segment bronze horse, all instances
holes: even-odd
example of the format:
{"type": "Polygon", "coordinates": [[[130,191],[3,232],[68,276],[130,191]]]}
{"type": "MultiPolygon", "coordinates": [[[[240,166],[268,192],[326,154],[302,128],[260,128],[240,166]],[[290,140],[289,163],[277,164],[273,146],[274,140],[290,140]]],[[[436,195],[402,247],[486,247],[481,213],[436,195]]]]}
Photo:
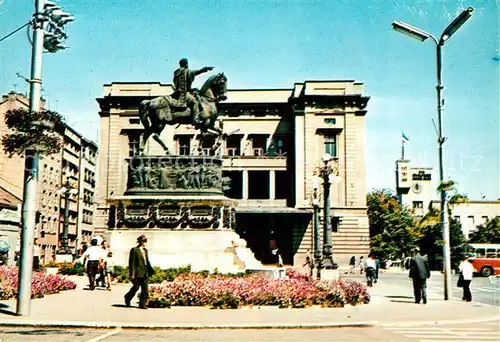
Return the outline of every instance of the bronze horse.
{"type": "Polygon", "coordinates": [[[171,96],[164,96],[142,101],[139,106],[139,116],[145,130],[140,149],[142,154],[146,143],[151,136],[158,142],[167,154],[169,153],[168,148],[160,137],[160,135],[166,125],[186,124],[194,124],[196,128],[200,130],[202,135],[210,132],[221,136],[222,132],[221,128],[214,126],[218,116],[217,107],[217,103],[226,99],[227,85],[227,79],[223,72],[208,78],[198,93],[200,103],[194,105],[200,108],[178,108],[178,101],[171,96]],[[200,111],[199,116],[202,122],[195,125],[194,120],[193,110],[200,111]]]}

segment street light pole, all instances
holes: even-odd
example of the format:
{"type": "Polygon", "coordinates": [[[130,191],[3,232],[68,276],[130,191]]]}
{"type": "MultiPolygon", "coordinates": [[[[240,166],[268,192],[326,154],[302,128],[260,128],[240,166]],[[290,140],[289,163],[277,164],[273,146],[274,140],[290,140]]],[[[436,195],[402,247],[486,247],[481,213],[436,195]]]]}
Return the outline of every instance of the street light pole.
{"type": "Polygon", "coordinates": [[[319,212],[319,203],[318,196],[317,192],[319,184],[315,182],[314,187],[313,204],[314,226],[314,258],[313,262],[317,272],[316,279],[317,277],[319,280],[320,274],[321,258],[322,254],[321,252],[320,235],[319,212]]]}
{"type": "Polygon", "coordinates": [[[444,105],[442,78],[442,47],[451,37],[472,15],[473,9],[470,7],[465,10],[452,21],[443,32],[439,40],[438,40],[431,34],[414,27],[406,23],[395,21],[392,25],[395,30],[423,42],[429,38],[433,40],[436,45],[437,83],[436,89],[437,93],[438,135],[439,172],[440,184],[440,222],[442,227],[443,239],[444,277],[444,300],[450,300],[452,292],[451,273],[450,232],[448,221],[447,204],[446,206],[447,198],[446,189],[441,185],[444,181],[444,144],[447,139],[444,135],[442,113],[444,105]]]}
{"type": "MultiPolygon", "coordinates": [[[[35,150],[29,150],[25,152],[25,161],[24,184],[22,212],[21,253],[21,260],[19,270],[18,291],[16,313],[18,315],[25,316],[30,315],[31,298],[32,288],[33,247],[35,233],[37,196],[39,153],[35,150]]],[[[29,112],[34,112],[39,111],[40,107],[42,62],[44,35],[43,23],[44,19],[43,15],[44,5],[44,0],[35,0],[35,11],[33,23],[33,36],[30,85],[29,108],[29,112]]]]}
{"type": "Polygon", "coordinates": [[[338,267],[337,263],[333,260],[332,241],[332,235],[330,218],[330,188],[332,183],[329,179],[337,176],[332,174],[333,170],[329,164],[332,158],[327,152],[323,157],[323,166],[320,170],[321,177],[323,180],[323,208],[324,212],[323,233],[323,256],[321,264],[321,269],[335,269],[338,267]]]}
{"type": "MultiPolygon", "coordinates": [[[[30,23],[33,28],[33,37],[32,44],[29,105],[29,112],[38,112],[40,108],[42,73],[42,59],[44,48],[49,52],[55,52],[66,47],[62,43],[67,37],[64,28],[67,23],[75,20],[69,13],[62,12],[60,7],[50,0],[35,0],[35,12],[30,23]]],[[[36,147],[25,151],[25,160],[24,183],[22,211],[21,252],[21,257],[18,280],[18,292],[16,310],[16,314],[22,316],[30,316],[32,285],[33,247],[35,234],[37,195],[39,152],[36,147]]]]}
{"type": "Polygon", "coordinates": [[[328,161],[324,161],[324,167],[322,171],[323,185],[323,209],[324,213],[323,228],[323,252],[322,269],[331,269],[335,268],[335,264],[332,257],[332,234],[330,220],[330,190],[331,184],[329,178],[328,161]]]}

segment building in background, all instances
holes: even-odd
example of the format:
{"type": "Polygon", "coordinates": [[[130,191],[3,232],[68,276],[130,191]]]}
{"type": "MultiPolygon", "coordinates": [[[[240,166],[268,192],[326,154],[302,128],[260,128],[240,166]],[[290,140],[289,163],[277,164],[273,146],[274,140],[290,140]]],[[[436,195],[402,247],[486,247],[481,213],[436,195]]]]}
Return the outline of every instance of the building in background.
{"type": "MultiPolygon", "coordinates": [[[[500,218],[500,200],[493,201],[481,200],[471,200],[468,202],[458,203],[451,205],[452,217],[456,219],[461,223],[462,231],[466,238],[480,225],[484,225],[489,220],[496,218],[500,218]]],[[[439,201],[432,201],[431,206],[436,209],[439,209],[439,201]]]]}
{"type": "MultiPolygon", "coordinates": [[[[405,206],[416,216],[424,216],[431,210],[440,210],[440,201],[435,199],[439,195],[437,192],[437,186],[431,182],[431,176],[432,168],[414,167],[409,166],[410,160],[406,159],[400,159],[396,161],[396,191],[399,202],[405,206]]],[[[500,200],[493,201],[479,200],[470,200],[469,202],[459,203],[451,205],[452,217],[456,219],[461,223],[462,231],[465,237],[468,238],[470,233],[474,231],[478,225],[484,224],[488,220],[496,217],[500,217],[500,200]]]]}
{"type": "MultiPolygon", "coordinates": [[[[78,248],[82,242],[88,242],[93,233],[93,221],[95,208],[94,199],[96,187],[95,178],[98,147],[94,142],[86,139],[67,124],[60,135],[62,147],[60,152],[41,157],[39,168],[39,182],[37,188],[37,196],[36,235],[42,248],[42,260],[47,261],[54,257],[63,231],[65,198],[58,191],[69,180],[72,187],[78,188],[78,194],[70,197],[69,202],[69,243],[71,247],[78,248]]],[[[20,156],[9,156],[5,154],[0,143],[0,185],[19,198],[23,197],[24,158],[20,156]]],[[[22,94],[11,92],[7,95],[3,95],[0,104],[0,136],[8,132],[4,118],[5,113],[9,110],[24,108],[29,109],[29,100],[22,94]]]]}
{"type": "Polygon", "coordinates": [[[11,192],[0,185],[0,245],[1,253],[7,246],[8,250],[7,255],[0,253],[0,264],[5,263],[11,265],[14,261],[14,254],[16,250],[19,250],[20,232],[21,204],[22,203],[21,199],[11,192]]]}
{"type": "MultiPolygon", "coordinates": [[[[334,254],[339,263],[346,263],[352,255],[366,255],[369,250],[369,228],[366,203],[364,144],[366,106],[369,99],[363,93],[363,84],[352,81],[307,81],[286,89],[228,89],[227,100],[219,104],[219,117],[223,122],[225,132],[240,130],[224,140],[222,151],[224,176],[231,178],[231,186],[225,195],[237,200],[236,215],[237,232],[245,239],[257,258],[265,264],[272,261],[271,249],[278,246],[286,264],[302,265],[305,261],[306,251],[312,248],[313,215],[313,176],[322,164],[321,157],[328,151],[343,181],[331,186],[331,224],[334,254]]],[[[98,207],[95,227],[98,233],[105,233],[114,210],[108,204],[108,200],[121,198],[126,188],[126,159],[138,153],[143,131],[138,115],[138,105],[142,100],[173,93],[172,85],[157,83],[114,82],[104,85],[104,97],[96,99],[100,106],[100,145],[98,207]]],[[[206,138],[198,147],[197,131],[190,125],[166,126],[161,136],[173,154],[188,155],[200,148],[207,155],[213,142],[206,138]]],[[[154,140],[149,139],[145,154],[160,155],[165,154],[154,140]]],[[[319,192],[321,202],[322,191],[320,187],[319,192]]]]}
{"type": "Polygon", "coordinates": [[[410,167],[410,160],[406,159],[400,159],[396,161],[396,192],[398,200],[401,204],[409,209],[415,216],[423,216],[429,212],[429,203],[435,198],[436,190],[433,186],[431,172],[432,174],[432,168],[419,167],[410,167]]]}

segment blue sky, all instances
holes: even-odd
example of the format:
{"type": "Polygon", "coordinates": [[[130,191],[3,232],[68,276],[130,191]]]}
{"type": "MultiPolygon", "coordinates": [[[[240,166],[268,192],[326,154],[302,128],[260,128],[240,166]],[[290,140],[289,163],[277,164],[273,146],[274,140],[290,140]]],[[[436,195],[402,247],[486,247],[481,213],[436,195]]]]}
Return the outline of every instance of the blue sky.
{"type": "MultiPolygon", "coordinates": [[[[53,54],[43,54],[43,88],[51,109],[60,111],[76,129],[91,139],[96,139],[99,127],[98,108],[95,98],[102,96],[102,84],[114,81],[160,81],[169,84],[180,57],[189,57],[192,68],[211,64],[228,75],[229,88],[291,88],[293,83],[311,79],[352,79],[365,82],[365,92],[371,97],[366,118],[366,148],[367,188],[394,188],[394,161],[400,156],[401,134],[403,129],[410,140],[406,147],[406,157],[412,160],[413,166],[437,167],[436,134],[431,120],[436,118],[435,46],[430,42],[420,43],[391,29],[392,20],[401,20],[437,35],[464,9],[470,6],[474,8],[473,16],[450,40],[444,48],[443,80],[446,103],[444,115],[447,175],[458,182],[459,189],[474,199],[496,199],[500,197],[499,172],[500,165],[499,76],[499,2],[494,0],[381,0],[261,1],[79,0],[61,0],[57,3],[77,18],[69,27],[69,49],[53,54]]],[[[25,30],[0,43],[0,92],[4,94],[13,89],[24,92],[28,87],[15,73],[19,70],[29,77],[31,52],[25,30]]],[[[0,0],[0,37],[28,21],[33,11],[34,0],[0,0]]]]}

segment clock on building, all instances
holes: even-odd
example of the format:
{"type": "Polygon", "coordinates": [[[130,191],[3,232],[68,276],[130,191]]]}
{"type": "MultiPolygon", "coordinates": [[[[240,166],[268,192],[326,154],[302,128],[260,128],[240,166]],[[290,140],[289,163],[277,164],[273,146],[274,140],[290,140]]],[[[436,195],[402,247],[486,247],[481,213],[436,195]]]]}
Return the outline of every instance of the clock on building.
{"type": "Polygon", "coordinates": [[[417,194],[421,193],[423,189],[423,187],[422,183],[418,182],[416,182],[412,187],[412,191],[417,194]]]}

